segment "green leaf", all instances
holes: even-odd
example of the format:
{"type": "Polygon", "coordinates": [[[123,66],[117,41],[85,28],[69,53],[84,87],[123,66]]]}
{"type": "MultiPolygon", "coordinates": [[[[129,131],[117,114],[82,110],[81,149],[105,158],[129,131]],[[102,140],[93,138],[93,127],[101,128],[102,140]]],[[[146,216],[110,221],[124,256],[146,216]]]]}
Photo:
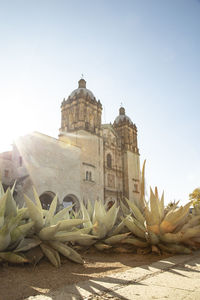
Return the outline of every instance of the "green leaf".
{"type": "Polygon", "coordinates": [[[16,203],[12,195],[10,188],[8,188],[6,192],[7,197],[6,202],[6,207],[5,216],[16,216],[17,214],[17,208],[16,203]]]}
{"type": "Polygon", "coordinates": [[[50,225],[53,220],[53,217],[55,213],[57,206],[57,195],[56,195],[53,200],[51,204],[48,212],[46,218],[45,224],[46,226],[50,225]]]}
{"type": "Polygon", "coordinates": [[[20,252],[27,251],[31,249],[36,247],[41,244],[41,240],[34,238],[25,238],[21,240],[17,247],[14,251],[15,252],[20,252]]]}
{"type": "Polygon", "coordinates": [[[25,195],[24,194],[25,202],[26,204],[28,209],[30,218],[35,222],[35,226],[34,224],[36,230],[39,231],[40,231],[44,224],[43,215],[43,214],[39,208],[25,195]]]}
{"type": "Polygon", "coordinates": [[[32,187],[33,189],[34,196],[36,204],[36,205],[41,212],[43,211],[42,205],[37,192],[34,186],[32,187]]]}
{"type": "Polygon", "coordinates": [[[15,254],[11,252],[0,252],[0,258],[1,258],[6,261],[13,263],[19,264],[22,263],[26,263],[30,261],[26,258],[19,255],[15,254]]]}

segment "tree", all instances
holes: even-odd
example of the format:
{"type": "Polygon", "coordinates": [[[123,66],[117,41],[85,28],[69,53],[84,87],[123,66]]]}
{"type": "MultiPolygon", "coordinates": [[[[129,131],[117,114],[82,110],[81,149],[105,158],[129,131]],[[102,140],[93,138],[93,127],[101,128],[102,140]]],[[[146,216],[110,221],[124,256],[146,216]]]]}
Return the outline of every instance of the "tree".
{"type": "Polygon", "coordinates": [[[195,190],[190,194],[189,195],[189,199],[195,202],[200,202],[200,188],[195,188],[197,189],[193,189],[195,190]]]}

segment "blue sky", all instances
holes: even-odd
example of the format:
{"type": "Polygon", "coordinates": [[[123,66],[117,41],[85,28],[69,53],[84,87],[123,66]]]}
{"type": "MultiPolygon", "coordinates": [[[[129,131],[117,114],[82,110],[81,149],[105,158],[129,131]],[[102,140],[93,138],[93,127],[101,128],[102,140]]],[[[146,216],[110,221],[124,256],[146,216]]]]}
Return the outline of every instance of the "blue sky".
{"type": "Polygon", "coordinates": [[[57,137],[60,124],[60,105],[63,98],[68,96],[76,86],[83,72],[88,87],[103,104],[102,122],[106,123],[115,121],[121,101],[127,114],[138,127],[138,140],[141,156],[141,164],[145,157],[147,161],[146,175],[148,184],[153,186],[157,185],[160,191],[165,190],[166,202],[176,199],[184,203],[188,201],[188,195],[195,187],[200,186],[200,68],[200,1],[194,0],[136,0],[123,0],[47,1],[42,0],[28,1],[0,1],[0,97],[1,107],[0,130],[0,151],[8,150],[13,139],[28,132],[35,130],[57,137]]]}

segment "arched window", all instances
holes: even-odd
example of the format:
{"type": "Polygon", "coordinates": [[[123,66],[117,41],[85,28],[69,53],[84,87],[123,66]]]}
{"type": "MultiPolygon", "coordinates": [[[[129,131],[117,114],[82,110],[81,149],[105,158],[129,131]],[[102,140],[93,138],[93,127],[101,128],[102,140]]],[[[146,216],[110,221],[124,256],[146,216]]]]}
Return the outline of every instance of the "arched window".
{"type": "Polygon", "coordinates": [[[89,172],[89,181],[92,181],[92,172],[89,172]]]}
{"type": "Polygon", "coordinates": [[[86,178],[87,182],[89,179],[89,173],[90,172],[86,171],[86,178]]]}
{"type": "Polygon", "coordinates": [[[63,208],[65,208],[69,206],[73,205],[73,209],[74,211],[78,211],[80,208],[79,200],[78,199],[75,195],[71,194],[66,196],[65,197],[63,200],[63,208]]]}
{"type": "Polygon", "coordinates": [[[112,168],[112,158],[110,153],[108,154],[107,155],[107,166],[108,168],[112,168]]]}
{"type": "Polygon", "coordinates": [[[49,210],[51,204],[55,196],[55,193],[51,192],[52,191],[49,191],[45,192],[39,197],[42,205],[43,210],[44,209],[49,210]]]}

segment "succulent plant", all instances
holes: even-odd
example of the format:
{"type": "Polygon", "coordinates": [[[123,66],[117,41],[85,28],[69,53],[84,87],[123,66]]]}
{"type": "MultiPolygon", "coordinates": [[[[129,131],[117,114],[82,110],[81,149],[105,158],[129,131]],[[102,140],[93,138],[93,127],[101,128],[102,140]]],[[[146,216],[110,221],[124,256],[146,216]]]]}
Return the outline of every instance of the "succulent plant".
{"type": "Polygon", "coordinates": [[[70,219],[68,212],[70,208],[69,207],[62,210],[55,214],[57,205],[57,195],[53,200],[48,211],[43,209],[38,195],[34,187],[33,189],[34,193],[35,203],[28,197],[24,195],[26,204],[30,218],[34,223],[34,232],[33,236],[29,240],[25,239],[21,242],[15,250],[15,252],[19,252],[26,251],[30,249],[39,245],[41,249],[44,254],[54,266],[59,267],[61,263],[59,253],[71,260],[78,263],[83,263],[81,256],[69,246],[64,243],[71,242],[79,240],[88,239],[92,239],[93,237],[84,233],[75,226],[77,226],[84,223],[86,221],[82,219],[70,219]]]}
{"type": "Polygon", "coordinates": [[[14,185],[12,189],[8,188],[5,193],[1,182],[0,185],[0,258],[3,262],[5,260],[14,263],[24,263],[29,261],[21,255],[13,253],[14,250],[24,238],[33,226],[34,222],[26,222],[27,214],[27,209],[23,208],[19,209],[17,206],[15,201],[13,197],[14,185]]]}
{"type": "Polygon", "coordinates": [[[145,163],[143,167],[141,186],[141,195],[139,203],[130,202],[127,198],[126,201],[131,212],[128,216],[125,212],[124,222],[127,227],[132,233],[132,237],[129,237],[123,242],[132,244],[137,247],[142,248],[148,248],[155,252],[160,253],[160,251],[166,251],[172,253],[189,253],[191,252],[190,248],[197,245],[197,241],[195,244],[195,239],[200,239],[200,226],[199,219],[189,215],[190,202],[184,206],[177,207],[177,204],[168,209],[168,212],[165,213],[164,202],[164,193],[160,199],[156,187],[154,192],[150,188],[150,197],[149,204],[145,199],[145,188],[144,181],[145,163]]]}
{"type": "Polygon", "coordinates": [[[84,220],[85,219],[89,221],[83,223],[83,227],[82,232],[94,237],[94,239],[86,239],[78,241],[79,245],[88,246],[94,245],[98,250],[105,250],[110,248],[121,241],[130,234],[126,232],[122,234],[122,230],[124,227],[124,221],[118,222],[118,214],[119,208],[115,202],[107,211],[107,204],[104,204],[100,201],[95,201],[94,208],[88,199],[87,206],[81,203],[81,212],[84,220]]]}

